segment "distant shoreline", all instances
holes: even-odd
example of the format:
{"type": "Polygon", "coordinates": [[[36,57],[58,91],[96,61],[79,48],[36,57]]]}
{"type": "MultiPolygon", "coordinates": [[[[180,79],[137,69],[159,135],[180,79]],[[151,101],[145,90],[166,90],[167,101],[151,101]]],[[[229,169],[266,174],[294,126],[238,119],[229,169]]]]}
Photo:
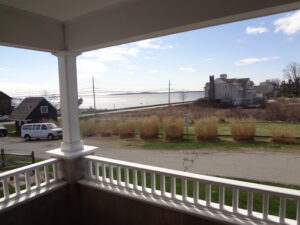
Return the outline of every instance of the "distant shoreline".
{"type": "MultiPolygon", "coordinates": [[[[129,92],[127,93],[121,93],[109,94],[109,96],[120,95],[133,95],[148,94],[168,94],[169,92],[129,92]]],[[[180,93],[184,92],[184,93],[205,92],[203,91],[178,91],[174,92],[170,92],[172,94],[180,93]]]]}

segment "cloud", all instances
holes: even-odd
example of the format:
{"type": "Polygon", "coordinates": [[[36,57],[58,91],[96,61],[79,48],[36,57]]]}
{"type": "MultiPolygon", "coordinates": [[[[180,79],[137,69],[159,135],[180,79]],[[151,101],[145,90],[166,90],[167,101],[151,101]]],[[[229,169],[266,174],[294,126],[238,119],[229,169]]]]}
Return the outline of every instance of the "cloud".
{"type": "Polygon", "coordinates": [[[100,61],[96,59],[78,59],[77,62],[78,76],[81,77],[93,77],[91,76],[99,77],[104,73],[108,71],[107,67],[100,61]]]}
{"type": "Polygon", "coordinates": [[[278,19],[274,22],[275,28],[276,26],[275,31],[276,33],[281,32],[286,35],[292,35],[298,33],[300,30],[300,10],[299,10],[294,13],[290,14],[289,14],[286,16],[282,17],[278,19]]]}
{"type": "Polygon", "coordinates": [[[252,64],[259,62],[264,62],[278,59],[281,57],[277,56],[272,56],[274,57],[270,57],[254,58],[248,58],[242,59],[236,62],[235,63],[236,66],[242,66],[252,64]]]}
{"type": "Polygon", "coordinates": [[[179,70],[181,71],[188,72],[193,73],[191,72],[196,72],[196,69],[195,69],[191,67],[180,67],[179,70]]]}
{"type": "Polygon", "coordinates": [[[204,61],[212,61],[214,59],[212,58],[208,58],[204,59],[204,61]]]}
{"type": "Polygon", "coordinates": [[[248,26],[246,29],[246,33],[249,34],[259,34],[263,33],[268,32],[268,29],[264,27],[252,27],[248,26]]]}
{"type": "Polygon", "coordinates": [[[152,38],[154,39],[148,39],[136,42],[135,43],[137,47],[142,48],[160,49],[169,49],[174,47],[171,45],[161,45],[162,41],[161,40],[157,38],[152,38]]]}
{"type": "Polygon", "coordinates": [[[7,72],[11,70],[4,68],[2,68],[0,67],[0,72],[7,72]]]}
{"type": "Polygon", "coordinates": [[[155,70],[149,70],[148,73],[151,74],[155,74],[159,71],[155,70]]]}
{"type": "Polygon", "coordinates": [[[33,94],[36,95],[37,93],[38,92],[38,94],[42,94],[40,90],[54,90],[59,91],[57,90],[57,86],[56,84],[50,85],[52,84],[46,84],[40,83],[38,84],[30,82],[29,83],[13,82],[0,82],[0,90],[7,93],[8,94],[12,93],[13,96],[20,96],[20,95],[24,96],[25,94],[28,95],[28,96],[33,94]],[[38,91],[37,91],[37,85],[38,87],[38,91]]]}

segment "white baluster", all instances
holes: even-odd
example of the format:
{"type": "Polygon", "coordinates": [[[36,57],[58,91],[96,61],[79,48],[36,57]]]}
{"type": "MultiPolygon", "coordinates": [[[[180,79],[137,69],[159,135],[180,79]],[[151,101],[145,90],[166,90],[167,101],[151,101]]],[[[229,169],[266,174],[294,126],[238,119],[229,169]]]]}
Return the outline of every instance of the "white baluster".
{"type": "Polygon", "coordinates": [[[156,176],[154,172],[151,172],[151,190],[152,194],[156,194],[156,176]]]}
{"type": "Polygon", "coordinates": [[[2,181],[3,187],[3,194],[4,200],[8,200],[9,198],[9,189],[8,184],[6,176],[5,179],[4,177],[2,181]]]}
{"type": "Polygon", "coordinates": [[[109,165],[109,172],[110,176],[109,174],[110,178],[110,183],[113,184],[114,184],[113,170],[113,166],[111,165],[109,165]]]}
{"type": "Polygon", "coordinates": [[[225,195],[224,197],[225,191],[225,190],[224,186],[220,186],[219,189],[219,206],[220,210],[223,210],[224,208],[224,203],[225,195]]]}
{"type": "Polygon", "coordinates": [[[183,201],[187,201],[187,180],[186,179],[182,179],[182,199],[183,201]]]}
{"type": "Polygon", "coordinates": [[[95,176],[96,180],[102,180],[103,182],[103,177],[104,176],[100,177],[100,171],[99,173],[100,167],[99,169],[99,164],[97,161],[95,164],[95,176]]]}
{"type": "Polygon", "coordinates": [[[160,184],[161,196],[164,197],[165,197],[165,175],[161,174],[160,177],[160,184]]]}
{"type": "Polygon", "coordinates": [[[40,173],[39,168],[35,168],[34,172],[35,170],[35,179],[37,189],[39,186],[40,188],[40,173]]]}
{"type": "Polygon", "coordinates": [[[247,214],[248,216],[252,216],[253,208],[253,193],[252,191],[248,191],[247,194],[247,214]]]}
{"type": "Polygon", "coordinates": [[[125,184],[126,188],[129,188],[129,169],[127,168],[125,168],[125,184]]]}
{"type": "Polygon", "coordinates": [[[138,174],[136,169],[134,169],[133,172],[133,182],[134,190],[138,190],[138,174]]]}
{"type": "Polygon", "coordinates": [[[144,171],[142,171],[142,190],[143,192],[147,192],[146,185],[146,172],[144,171]]]}
{"type": "Polygon", "coordinates": [[[172,199],[176,199],[176,177],[172,176],[171,179],[171,197],[172,199]]]}
{"type": "Polygon", "coordinates": [[[280,197],[280,204],[279,213],[280,223],[284,223],[285,222],[286,210],[286,199],[284,197],[280,197]]]}
{"type": "Polygon", "coordinates": [[[17,174],[14,176],[14,180],[15,188],[16,196],[19,196],[20,194],[20,187],[19,174],[17,174]]]}
{"type": "Polygon", "coordinates": [[[53,178],[55,182],[58,178],[58,164],[57,163],[53,163],[53,178]]]}
{"type": "Polygon", "coordinates": [[[206,184],[206,192],[205,190],[206,194],[206,206],[209,207],[211,203],[211,184],[206,184]]]}
{"type": "Polygon", "coordinates": [[[120,188],[121,184],[121,169],[118,165],[117,170],[117,184],[120,188]]]}
{"type": "Polygon", "coordinates": [[[233,213],[237,213],[238,211],[238,203],[239,199],[238,196],[239,198],[238,193],[238,189],[234,188],[232,190],[232,203],[233,213]]]}
{"type": "Polygon", "coordinates": [[[29,171],[25,171],[25,176],[26,190],[28,192],[30,192],[31,188],[31,184],[30,180],[29,171]]]}
{"type": "Polygon", "coordinates": [[[265,193],[267,192],[263,193],[263,218],[264,220],[268,220],[269,210],[269,193],[265,193]]]}
{"type": "Polygon", "coordinates": [[[193,194],[194,204],[198,204],[199,202],[199,183],[197,181],[193,181],[193,194]]]}
{"type": "Polygon", "coordinates": [[[106,183],[106,166],[103,162],[102,164],[102,179],[103,183],[106,183]]]}
{"type": "Polygon", "coordinates": [[[45,180],[46,185],[49,184],[49,169],[47,164],[46,166],[44,166],[45,180]]]}

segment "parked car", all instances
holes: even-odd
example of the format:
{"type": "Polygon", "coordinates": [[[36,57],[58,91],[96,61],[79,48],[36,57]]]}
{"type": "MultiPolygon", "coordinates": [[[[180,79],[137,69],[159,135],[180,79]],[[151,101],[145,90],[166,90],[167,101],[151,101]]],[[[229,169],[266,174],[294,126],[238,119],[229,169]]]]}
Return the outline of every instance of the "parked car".
{"type": "Polygon", "coordinates": [[[7,136],[8,130],[7,132],[7,128],[3,127],[5,126],[0,125],[0,136],[5,136],[3,137],[7,136]]]}
{"type": "Polygon", "coordinates": [[[27,141],[31,141],[29,140],[34,139],[47,138],[48,140],[52,140],[56,138],[62,138],[63,133],[61,128],[58,128],[55,124],[51,123],[35,123],[31,124],[24,124],[21,128],[21,136],[27,141]]]}
{"type": "Polygon", "coordinates": [[[4,121],[8,120],[8,116],[6,115],[0,115],[0,121],[4,121]]]}

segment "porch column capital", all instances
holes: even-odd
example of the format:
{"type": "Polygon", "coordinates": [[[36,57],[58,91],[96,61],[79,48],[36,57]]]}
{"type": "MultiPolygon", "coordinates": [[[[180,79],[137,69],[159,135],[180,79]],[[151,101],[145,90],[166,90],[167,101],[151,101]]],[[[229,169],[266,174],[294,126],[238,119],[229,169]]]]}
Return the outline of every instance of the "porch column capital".
{"type": "Polygon", "coordinates": [[[60,51],[52,52],[52,54],[58,57],[62,57],[67,56],[76,57],[82,54],[80,53],[82,52],[72,51],[68,51],[62,50],[64,51],[60,51]]]}

